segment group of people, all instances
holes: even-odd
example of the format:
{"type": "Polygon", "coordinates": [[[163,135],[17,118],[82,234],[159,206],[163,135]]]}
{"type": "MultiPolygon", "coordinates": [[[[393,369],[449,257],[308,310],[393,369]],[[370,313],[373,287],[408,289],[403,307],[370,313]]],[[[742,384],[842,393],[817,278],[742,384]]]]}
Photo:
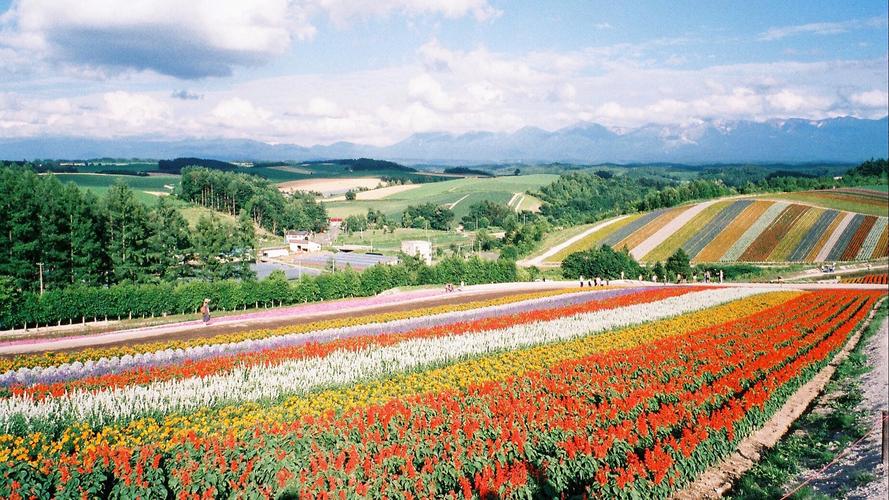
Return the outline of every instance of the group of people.
{"type": "Polygon", "coordinates": [[[445,293],[449,293],[457,291],[462,291],[464,286],[465,286],[465,282],[461,280],[459,287],[455,287],[455,285],[451,283],[447,283],[445,286],[445,293]]]}
{"type": "Polygon", "coordinates": [[[607,278],[603,279],[599,277],[591,278],[585,281],[583,276],[580,276],[579,280],[580,282],[580,287],[583,288],[585,283],[588,287],[601,286],[609,286],[609,281],[607,278]]]}

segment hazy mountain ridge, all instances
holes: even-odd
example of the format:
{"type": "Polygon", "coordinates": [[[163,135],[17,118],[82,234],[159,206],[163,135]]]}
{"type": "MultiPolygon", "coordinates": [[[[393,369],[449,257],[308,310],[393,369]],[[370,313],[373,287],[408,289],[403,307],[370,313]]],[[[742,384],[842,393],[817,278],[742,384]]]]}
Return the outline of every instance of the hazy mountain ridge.
{"type": "Polygon", "coordinates": [[[594,123],[582,122],[554,131],[525,127],[511,133],[475,132],[456,134],[437,132],[415,134],[391,146],[377,147],[345,142],[307,147],[290,144],[272,144],[246,139],[186,139],[174,141],[145,138],[102,139],[57,137],[0,140],[0,158],[11,160],[43,158],[74,159],[106,157],[131,158],[170,158],[188,156],[226,160],[304,160],[367,157],[405,162],[427,162],[450,163],[514,161],[537,162],[567,161],[587,163],[610,162],[671,162],[694,163],[743,162],[797,162],[820,161],[854,162],[873,157],[889,157],[889,117],[874,120],[844,117],[819,120],[791,119],[762,122],[744,121],[711,121],[685,125],[648,125],[631,129],[613,130],[594,123]]]}

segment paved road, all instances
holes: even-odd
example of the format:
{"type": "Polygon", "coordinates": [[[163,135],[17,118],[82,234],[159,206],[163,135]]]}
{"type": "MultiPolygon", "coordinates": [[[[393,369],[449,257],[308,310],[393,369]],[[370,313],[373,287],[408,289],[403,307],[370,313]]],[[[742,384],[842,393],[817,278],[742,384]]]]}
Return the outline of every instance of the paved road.
{"type": "MultiPolygon", "coordinates": [[[[314,317],[329,316],[333,313],[344,315],[368,312],[395,304],[415,304],[419,307],[426,303],[440,302],[446,296],[444,290],[435,288],[382,294],[372,297],[304,304],[216,318],[211,322],[213,327],[229,326],[234,330],[261,327],[295,318],[303,319],[314,317]]],[[[180,332],[206,328],[200,320],[195,320],[147,327],[121,330],[89,335],[78,335],[54,338],[20,339],[0,342],[0,354],[18,354],[56,350],[61,350],[120,343],[129,340],[159,337],[180,332]]],[[[507,291],[516,293],[563,288],[574,283],[549,281],[466,286],[460,293],[461,297],[477,295],[481,297],[489,293],[507,291]]]]}

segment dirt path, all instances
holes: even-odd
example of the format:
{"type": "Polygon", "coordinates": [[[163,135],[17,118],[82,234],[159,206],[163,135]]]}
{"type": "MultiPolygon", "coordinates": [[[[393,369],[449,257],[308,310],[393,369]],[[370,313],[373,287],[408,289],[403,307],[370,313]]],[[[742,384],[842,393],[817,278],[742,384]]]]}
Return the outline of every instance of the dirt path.
{"type": "Polygon", "coordinates": [[[525,267],[536,266],[541,266],[546,259],[556,254],[562,250],[583,239],[601,229],[617,222],[629,216],[630,215],[624,215],[601,222],[557,245],[555,245],[542,254],[527,260],[520,261],[519,264],[525,267]]]}
{"type": "Polygon", "coordinates": [[[795,479],[794,486],[804,481],[809,481],[808,486],[818,492],[831,497],[843,496],[847,499],[887,499],[887,470],[881,462],[881,411],[889,409],[889,347],[889,319],[884,318],[878,331],[868,342],[863,351],[872,370],[861,377],[860,382],[864,400],[858,405],[858,409],[871,417],[870,433],[864,439],[845,450],[837,463],[822,471],[806,471],[795,479]],[[876,479],[845,494],[843,490],[864,474],[872,474],[876,479]]]}
{"type": "Polygon", "coordinates": [[[552,282],[540,283],[530,282],[471,286],[460,292],[446,294],[438,289],[418,292],[401,292],[403,299],[388,300],[381,304],[371,302],[374,298],[347,301],[340,307],[331,307],[322,311],[312,311],[319,303],[287,307],[239,315],[218,318],[208,326],[204,326],[201,321],[190,321],[151,327],[114,331],[101,334],[13,341],[0,344],[0,357],[13,356],[18,354],[54,351],[74,351],[96,346],[109,347],[153,342],[204,338],[224,333],[235,333],[239,331],[260,328],[273,328],[319,321],[329,319],[408,310],[448,304],[456,304],[493,299],[528,292],[564,288],[574,283],[552,282]]]}
{"type": "Polygon", "coordinates": [[[709,468],[694,482],[674,495],[672,498],[694,500],[705,498],[719,498],[729,490],[734,482],[739,479],[759,460],[761,451],[774,446],[787,432],[795,420],[805,412],[811,403],[821,392],[834,373],[838,365],[843,361],[858,342],[864,327],[873,319],[873,310],[866,323],[854,333],[836,356],[808,382],[796,391],[762,428],[756,431],[741,442],[736,451],[727,457],[724,461],[709,468]]]}

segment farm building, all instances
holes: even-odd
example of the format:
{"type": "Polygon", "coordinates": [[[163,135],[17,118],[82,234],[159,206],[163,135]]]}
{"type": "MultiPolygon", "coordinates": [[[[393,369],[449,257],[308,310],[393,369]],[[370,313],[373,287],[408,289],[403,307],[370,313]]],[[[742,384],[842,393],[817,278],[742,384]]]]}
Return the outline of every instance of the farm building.
{"type": "Polygon", "coordinates": [[[276,247],[272,248],[267,248],[261,249],[261,253],[262,257],[271,258],[275,258],[288,256],[290,251],[285,247],[276,247]]]}
{"type": "Polygon", "coordinates": [[[432,261],[432,249],[430,241],[418,240],[406,240],[401,242],[401,251],[408,255],[417,256],[424,260],[429,265],[432,261]]]}
{"type": "Polygon", "coordinates": [[[305,240],[307,241],[299,241],[289,242],[291,252],[317,252],[321,250],[321,245],[316,242],[305,240]]]}
{"type": "Polygon", "coordinates": [[[303,242],[309,241],[315,235],[310,231],[301,230],[297,231],[289,231],[285,233],[285,239],[288,244],[298,243],[303,242]]]}

